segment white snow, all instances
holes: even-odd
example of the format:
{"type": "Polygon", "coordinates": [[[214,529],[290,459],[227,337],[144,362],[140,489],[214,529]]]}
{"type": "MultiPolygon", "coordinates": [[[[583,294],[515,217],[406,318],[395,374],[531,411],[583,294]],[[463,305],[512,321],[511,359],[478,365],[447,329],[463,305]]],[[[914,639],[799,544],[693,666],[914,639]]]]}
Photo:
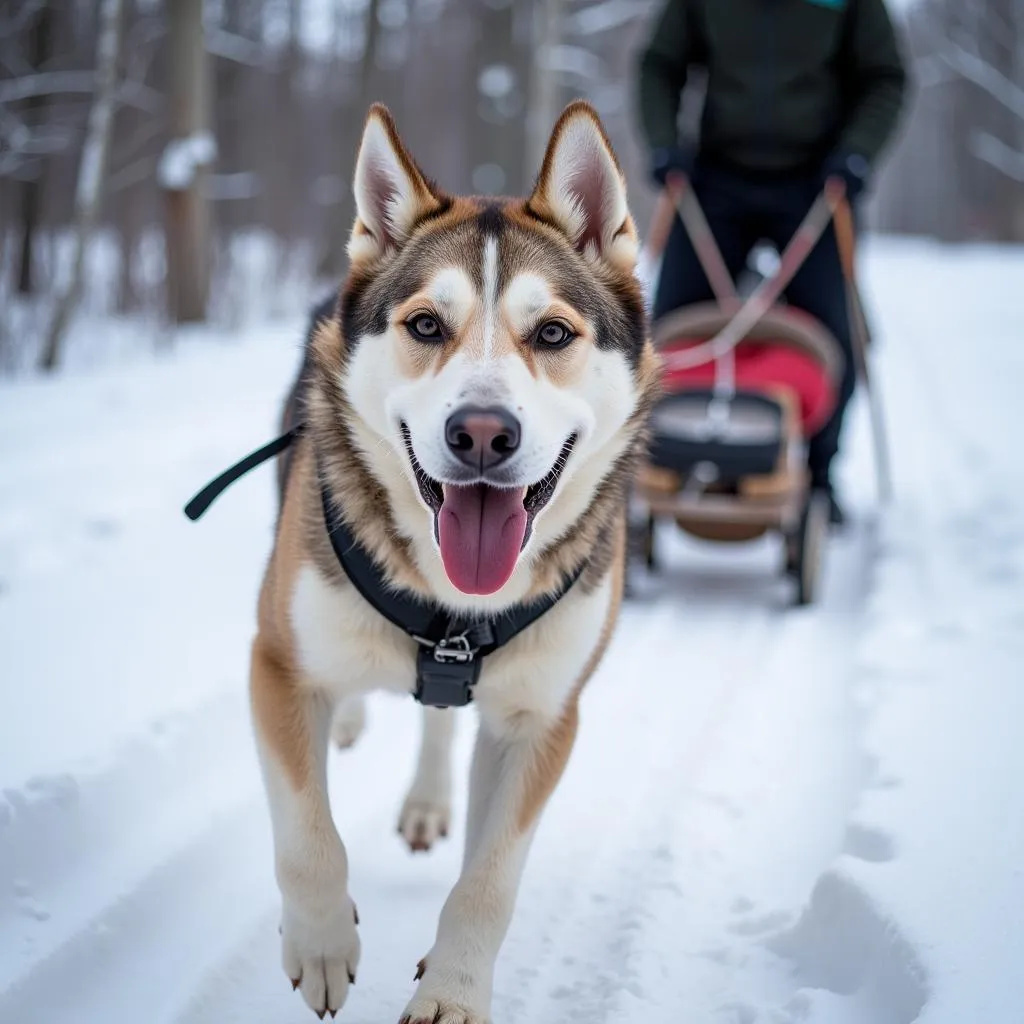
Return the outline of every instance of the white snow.
{"type": "MultiPolygon", "coordinates": [[[[666,573],[640,584],[603,667],[585,695],[580,742],[538,833],[495,984],[497,1024],[704,1022],[711,1024],[963,1024],[1017,1020],[1024,993],[1024,689],[1024,471],[1016,441],[1023,424],[1024,253],[889,242],[872,242],[863,260],[898,486],[895,506],[877,514],[863,401],[855,405],[841,480],[855,523],[830,541],[821,604],[810,610],[791,610],[774,542],[727,550],[663,533],[666,573]]],[[[169,356],[42,381],[0,384],[0,1021],[16,1024],[286,1024],[312,1020],[279,969],[269,830],[246,720],[245,673],[258,579],[272,539],[273,474],[269,466],[242,480],[196,525],[183,517],[180,505],[212,475],[274,434],[279,402],[297,362],[302,325],[298,320],[231,338],[192,333],[169,356]]],[[[373,700],[369,730],[353,751],[333,756],[333,775],[346,783],[334,810],[348,847],[365,948],[359,981],[339,1021],[397,1021],[458,865],[464,792],[459,790],[454,837],[425,858],[408,855],[393,830],[419,736],[412,701],[373,700]]],[[[460,778],[469,754],[473,714],[459,717],[460,778]]]]}
{"type": "Polygon", "coordinates": [[[212,133],[208,131],[200,131],[186,137],[174,139],[167,143],[157,167],[157,178],[162,188],[173,191],[185,190],[190,187],[199,169],[212,163],[217,157],[217,143],[212,133]]]}

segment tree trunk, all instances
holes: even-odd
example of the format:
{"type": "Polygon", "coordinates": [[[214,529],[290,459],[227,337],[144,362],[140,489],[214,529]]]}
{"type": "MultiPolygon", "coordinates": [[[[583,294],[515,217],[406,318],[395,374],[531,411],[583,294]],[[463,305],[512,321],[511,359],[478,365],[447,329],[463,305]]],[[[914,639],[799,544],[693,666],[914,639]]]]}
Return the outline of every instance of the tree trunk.
{"type": "MultiPolygon", "coordinates": [[[[20,206],[22,228],[17,279],[17,289],[20,294],[30,295],[35,293],[34,269],[37,231],[40,217],[43,184],[46,166],[45,159],[40,162],[39,171],[29,180],[22,182],[20,206]]],[[[32,30],[31,43],[31,59],[33,70],[42,71],[52,52],[52,13],[49,6],[44,5],[32,30]]],[[[47,100],[44,94],[28,99],[26,106],[33,123],[41,123],[47,100]]]]}
{"type": "Polygon", "coordinates": [[[103,0],[100,14],[97,44],[97,67],[96,84],[78,174],[75,202],[75,219],[71,276],[67,285],[59,297],[40,363],[41,369],[50,372],[58,365],[63,338],[81,293],[85,252],[98,216],[103,193],[115,111],[115,95],[117,80],[117,65],[122,42],[123,22],[122,16],[123,0],[103,0]]]}
{"type": "Polygon", "coordinates": [[[539,0],[534,6],[532,31],[533,35],[531,74],[526,124],[527,130],[527,145],[525,149],[525,181],[532,181],[540,169],[551,130],[560,112],[560,89],[557,75],[552,66],[551,55],[561,38],[563,0],[539,0]]]}
{"type": "Polygon", "coordinates": [[[169,317],[176,324],[206,320],[210,263],[210,230],[208,205],[203,193],[206,169],[216,153],[209,120],[210,93],[208,67],[204,38],[202,0],[175,0],[167,5],[171,89],[169,107],[170,142],[162,160],[161,179],[166,192],[167,293],[169,317]]]}
{"type": "Polygon", "coordinates": [[[470,148],[474,191],[483,194],[514,195],[522,191],[522,168],[525,143],[526,81],[529,75],[525,47],[516,45],[516,11],[512,0],[478,0],[478,21],[480,34],[476,49],[477,80],[474,85],[471,144],[470,148]]]}
{"type": "MultiPolygon", "coordinates": [[[[999,105],[996,136],[1006,148],[1010,166],[1004,167],[999,179],[999,206],[1000,240],[1010,243],[1024,242],[1024,183],[1015,173],[1013,156],[1020,153],[1024,159],[1024,119],[1006,105],[999,105]]],[[[1024,57],[1020,52],[1024,42],[1019,11],[1020,0],[989,0],[988,13],[993,22],[991,33],[994,43],[995,66],[1008,82],[1020,89],[1024,89],[1024,57]]]]}
{"type": "Polygon", "coordinates": [[[272,202],[269,221],[276,245],[277,280],[286,280],[293,248],[301,230],[301,224],[298,217],[299,205],[292,199],[296,195],[307,196],[309,180],[304,168],[301,114],[303,108],[298,92],[298,79],[302,62],[300,35],[301,5],[293,2],[288,10],[288,40],[281,64],[274,75],[276,129],[272,143],[274,150],[268,162],[266,178],[271,182],[272,202]]]}
{"type": "MultiPolygon", "coordinates": [[[[346,151],[350,133],[341,130],[339,125],[337,136],[344,144],[339,150],[334,171],[343,175],[344,185],[339,201],[330,209],[326,236],[317,265],[316,273],[319,278],[337,279],[341,273],[348,235],[355,215],[354,199],[350,177],[353,167],[354,155],[346,151]]],[[[366,8],[364,46],[360,64],[358,86],[354,111],[360,125],[371,102],[371,93],[379,34],[379,0],[369,0],[366,8]]]]}

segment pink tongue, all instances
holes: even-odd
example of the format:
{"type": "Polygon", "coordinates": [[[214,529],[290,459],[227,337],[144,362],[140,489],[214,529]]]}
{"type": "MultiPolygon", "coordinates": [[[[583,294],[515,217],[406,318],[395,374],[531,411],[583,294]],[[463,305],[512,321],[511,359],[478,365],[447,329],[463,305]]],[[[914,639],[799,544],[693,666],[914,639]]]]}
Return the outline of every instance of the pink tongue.
{"type": "Polygon", "coordinates": [[[483,595],[495,593],[507,582],[514,570],[525,536],[527,516],[523,503],[525,489],[500,489],[482,485],[460,487],[445,484],[438,526],[441,555],[448,578],[462,593],[483,595]]]}

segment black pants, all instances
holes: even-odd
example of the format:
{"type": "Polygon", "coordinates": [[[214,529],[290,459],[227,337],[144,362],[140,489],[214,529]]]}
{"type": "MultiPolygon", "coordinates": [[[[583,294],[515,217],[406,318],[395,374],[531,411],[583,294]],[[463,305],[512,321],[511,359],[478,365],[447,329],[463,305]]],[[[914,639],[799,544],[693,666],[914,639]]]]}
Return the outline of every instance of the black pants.
{"type": "MultiPolygon", "coordinates": [[[[781,251],[790,240],[819,192],[819,181],[806,177],[760,179],[728,169],[698,167],[693,176],[693,186],[730,274],[736,279],[746,264],[750,251],[759,241],[768,240],[781,251]]],[[[855,371],[844,281],[834,231],[830,225],[784,292],[788,302],[818,318],[837,339],[846,358],[835,413],[810,441],[808,462],[814,484],[827,484],[830,464],[838,451],[843,415],[855,388],[855,371]]],[[[713,299],[712,291],[680,219],[676,218],[665,250],[654,305],[655,319],[684,305],[713,299]]]]}

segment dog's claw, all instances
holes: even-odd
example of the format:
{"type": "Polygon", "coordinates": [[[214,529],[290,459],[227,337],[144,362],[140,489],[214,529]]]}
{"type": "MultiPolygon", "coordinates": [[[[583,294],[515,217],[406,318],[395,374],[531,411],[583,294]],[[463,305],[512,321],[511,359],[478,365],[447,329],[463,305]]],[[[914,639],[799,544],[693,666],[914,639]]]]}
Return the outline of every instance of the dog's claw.
{"type": "Polygon", "coordinates": [[[294,978],[290,979],[292,985],[293,991],[297,990],[301,983],[301,974],[299,978],[294,978]]]}
{"type": "Polygon", "coordinates": [[[360,920],[357,907],[353,902],[353,908],[354,922],[357,926],[360,924],[360,920]]]}
{"type": "Polygon", "coordinates": [[[414,981],[419,981],[425,973],[426,967],[426,961],[424,957],[418,963],[416,972],[414,976],[414,981]]]}
{"type": "Polygon", "coordinates": [[[350,985],[355,985],[356,981],[356,976],[350,968],[348,971],[348,977],[350,985]]]}
{"type": "Polygon", "coordinates": [[[316,1011],[318,1018],[322,1021],[327,1013],[326,1009],[323,1009],[316,1011]]]}

